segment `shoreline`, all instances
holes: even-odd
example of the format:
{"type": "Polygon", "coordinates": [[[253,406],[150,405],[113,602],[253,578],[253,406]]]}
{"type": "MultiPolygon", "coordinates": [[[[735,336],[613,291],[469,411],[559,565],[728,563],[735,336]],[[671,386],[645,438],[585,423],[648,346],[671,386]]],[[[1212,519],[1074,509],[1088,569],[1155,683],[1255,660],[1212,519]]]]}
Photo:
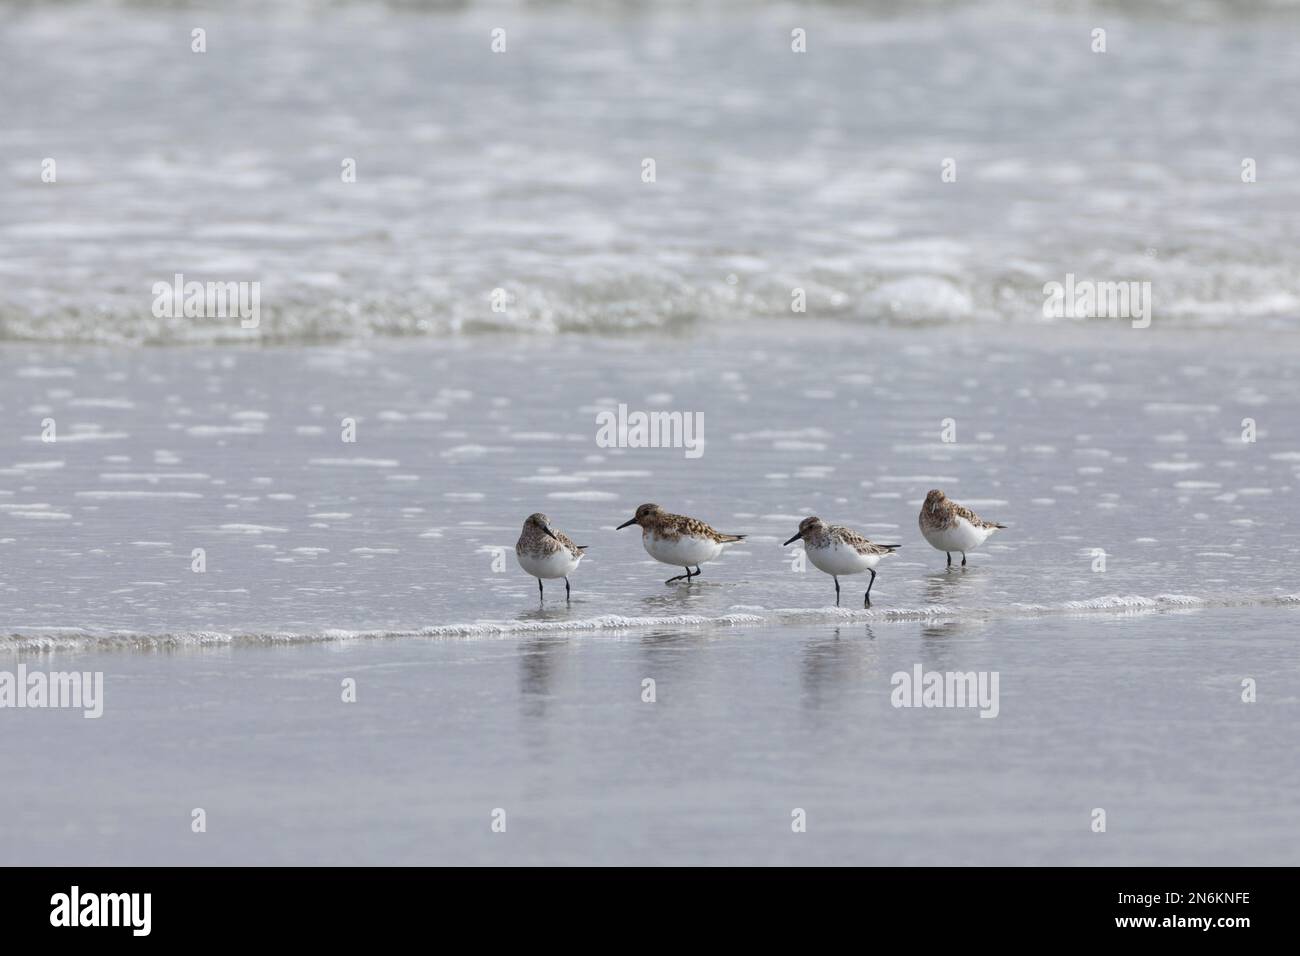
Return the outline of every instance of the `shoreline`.
{"type": "Polygon", "coordinates": [[[558,636],[631,637],[652,629],[679,628],[695,631],[871,624],[994,622],[1038,618],[1084,619],[1101,616],[1127,617],[1235,609],[1300,609],[1300,593],[1215,599],[1184,595],[1127,596],[1113,595],[1054,606],[1017,603],[1001,608],[967,608],[942,606],[918,608],[745,608],[717,616],[635,617],[607,615],[596,618],[546,621],[488,620],[404,630],[326,629],[310,633],[269,630],[242,632],[140,633],[110,629],[42,628],[25,633],[12,630],[0,637],[0,653],[9,653],[18,659],[48,654],[86,654],[98,651],[153,652],[232,647],[273,647],[460,638],[470,640],[558,636]]]}

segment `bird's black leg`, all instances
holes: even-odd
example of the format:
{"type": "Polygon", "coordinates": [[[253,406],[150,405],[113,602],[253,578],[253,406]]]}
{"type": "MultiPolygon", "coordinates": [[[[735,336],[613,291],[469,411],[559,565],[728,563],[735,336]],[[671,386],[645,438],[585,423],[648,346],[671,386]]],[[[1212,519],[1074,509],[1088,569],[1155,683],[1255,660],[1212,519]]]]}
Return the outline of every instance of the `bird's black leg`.
{"type": "Polygon", "coordinates": [[[950,567],[952,566],[951,552],[946,552],[947,556],[947,566],[950,567]]]}
{"type": "Polygon", "coordinates": [[[876,578],[877,572],[873,569],[868,569],[871,575],[871,579],[867,590],[864,597],[864,607],[871,607],[870,596],[870,592],[876,578]]]}
{"type": "Polygon", "coordinates": [[[565,579],[566,591],[566,601],[568,601],[570,597],[570,584],[566,575],[565,579]]]}
{"type": "Polygon", "coordinates": [[[684,579],[689,580],[692,575],[689,567],[684,568],[688,572],[684,575],[678,575],[669,579],[664,583],[672,583],[684,579]]]}
{"type": "Polygon", "coordinates": [[[544,595],[542,579],[540,577],[538,580],[539,594],[539,600],[544,600],[544,595]]]}
{"type": "Polygon", "coordinates": [[[840,586],[838,582],[838,577],[833,574],[833,579],[835,584],[836,594],[836,606],[838,607],[840,604],[840,586]]]}
{"type": "Polygon", "coordinates": [[[965,567],[967,562],[965,552],[962,552],[962,556],[961,567],[965,567]]]}
{"type": "Polygon", "coordinates": [[[701,569],[699,565],[697,565],[694,573],[696,577],[697,576],[700,576],[702,573],[701,569]]]}

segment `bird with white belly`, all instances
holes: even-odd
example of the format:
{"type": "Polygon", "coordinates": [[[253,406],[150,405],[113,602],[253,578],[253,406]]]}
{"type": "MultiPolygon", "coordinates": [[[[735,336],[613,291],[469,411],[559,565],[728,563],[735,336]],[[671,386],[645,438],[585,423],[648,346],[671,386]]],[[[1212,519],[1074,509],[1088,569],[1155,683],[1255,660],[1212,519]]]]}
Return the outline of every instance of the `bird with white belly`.
{"type": "Polygon", "coordinates": [[[864,599],[864,607],[871,607],[870,594],[877,575],[875,568],[882,558],[895,552],[900,546],[874,543],[846,526],[826,525],[819,517],[812,516],[801,520],[797,533],[782,545],[787,546],[802,538],[808,559],[814,566],[833,577],[836,591],[836,606],[840,604],[840,585],[837,577],[869,571],[871,578],[864,599]]]}
{"type": "Polygon", "coordinates": [[[921,533],[932,547],[947,553],[948,568],[952,566],[951,552],[960,552],[962,556],[961,565],[966,566],[966,552],[971,551],[981,545],[997,530],[1006,528],[1002,524],[984,520],[972,511],[951,500],[940,490],[934,489],[929,492],[922,506],[918,520],[921,533]]]}
{"type": "Polygon", "coordinates": [[[618,526],[618,530],[634,525],[641,526],[643,547],[654,559],[670,565],[683,567],[687,573],[668,579],[665,584],[701,575],[700,564],[718,557],[725,545],[743,540],[747,536],[721,533],[698,519],[666,512],[658,504],[648,503],[640,505],[632,518],[618,526]]]}
{"type": "Polygon", "coordinates": [[[541,513],[534,513],[526,519],[515,549],[520,566],[528,573],[538,579],[539,594],[544,600],[543,579],[564,579],[566,587],[566,601],[570,595],[568,576],[578,567],[587,547],[577,545],[564,533],[553,528],[548,517],[541,513]]]}

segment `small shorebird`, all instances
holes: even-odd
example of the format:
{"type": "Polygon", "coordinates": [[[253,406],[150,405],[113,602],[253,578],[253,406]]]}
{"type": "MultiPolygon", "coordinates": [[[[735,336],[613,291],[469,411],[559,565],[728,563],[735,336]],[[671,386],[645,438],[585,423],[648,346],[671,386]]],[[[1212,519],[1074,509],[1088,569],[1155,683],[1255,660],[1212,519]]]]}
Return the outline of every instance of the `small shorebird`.
{"type": "Polygon", "coordinates": [[[961,566],[966,566],[966,552],[973,550],[984,542],[995,531],[1006,527],[1001,524],[984,520],[970,510],[948,499],[941,490],[936,489],[929,492],[919,514],[919,527],[926,540],[936,549],[947,553],[947,565],[952,566],[951,551],[962,552],[961,566]]]}
{"type": "Polygon", "coordinates": [[[827,525],[817,516],[802,519],[797,533],[782,545],[787,546],[803,538],[806,555],[815,567],[832,576],[835,583],[837,607],[840,602],[839,575],[849,575],[869,571],[871,578],[864,599],[864,607],[871,607],[870,592],[877,575],[875,568],[881,558],[896,551],[901,545],[876,544],[851,529],[841,526],[827,525]]]}
{"type": "Polygon", "coordinates": [[[568,575],[577,568],[587,547],[577,545],[563,533],[553,528],[548,517],[541,513],[534,513],[526,519],[515,549],[520,566],[528,573],[538,579],[539,595],[544,598],[542,579],[564,578],[566,587],[566,601],[570,594],[568,575]]]}
{"type": "Polygon", "coordinates": [[[717,557],[725,544],[739,542],[745,535],[722,534],[698,519],[666,512],[656,504],[649,503],[639,506],[633,518],[618,526],[618,531],[634,524],[641,526],[643,547],[656,560],[670,565],[684,567],[687,573],[668,579],[665,584],[684,579],[688,580],[701,574],[700,564],[717,557]],[[692,573],[692,564],[696,570],[692,573]]]}

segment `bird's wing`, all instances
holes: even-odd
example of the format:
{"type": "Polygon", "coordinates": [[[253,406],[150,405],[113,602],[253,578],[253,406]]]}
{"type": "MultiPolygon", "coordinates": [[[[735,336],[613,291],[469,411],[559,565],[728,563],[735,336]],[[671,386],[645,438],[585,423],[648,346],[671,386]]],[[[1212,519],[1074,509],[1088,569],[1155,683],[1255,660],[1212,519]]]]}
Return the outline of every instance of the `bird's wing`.
{"type": "Polygon", "coordinates": [[[954,507],[956,514],[963,518],[978,528],[989,528],[1000,529],[1006,527],[998,523],[985,520],[981,518],[969,509],[954,503],[954,507]]]}
{"type": "Polygon", "coordinates": [[[729,543],[744,540],[745,535],[726,534],[718,531],[706,523],[697,519],[677,515],[677,533],[691,536],[709,538],[720,543],[729,543]]]}
{"type": "Polygon", "coordinates": [[[836,529],[844,542],[855,549],[860,554],[866,555],[879,554],[887,554],[897,549],[899,545],[887,545],[874,543],[862,535],[847,528],[840,527],[836,529]]]}
{"type": "Polygon", "coordinates": [[[563,546],[575,557],[585,551],[587,546],[578,546],[566,535],[562,532],[551,529],[559,543],[563,546]]]}

